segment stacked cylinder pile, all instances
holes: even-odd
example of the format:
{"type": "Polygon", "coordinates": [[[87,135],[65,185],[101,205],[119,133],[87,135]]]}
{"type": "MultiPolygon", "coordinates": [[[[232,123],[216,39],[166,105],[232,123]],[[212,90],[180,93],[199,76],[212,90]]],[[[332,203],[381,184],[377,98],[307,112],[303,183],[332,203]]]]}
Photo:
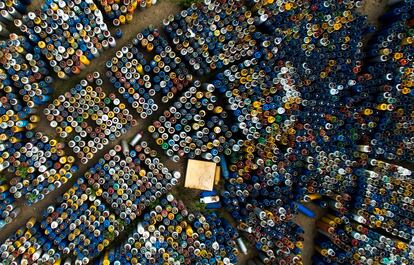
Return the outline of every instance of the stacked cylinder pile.
{"type": "Polygon", "coordinates": [[[178,93],[189,85],[193,78],[185,63],[182,60],[174,51],[167,40],[163,38],[158,30],[151,27],[149,27],[139,34],[137,36],[132,42],[135,46],[139,46],[146,51],[150,53],[151,59],[148,63],[151,67],[153,75],[156,75],[152,79],[154,93],[161,93],[162,97],[162,103],[166,103],[173,98],[174,95],[178,93]]]}
{"type": "Polygon", "coordinates": [[[413,196],[412,191],[413,179],[410,164],[413,160],[412,103],[412,57],[412,14],[414,7],[412,1],[394,1],[387,12],[379,19],[384,23],[380,31],[376,32],[367,44],[367,54],[358,79],[359,83],[357,87],[359,93],[351,99],[355,107],[355,115],[359,131],[362,136],[353,154],[360,167],[355,168],[358,186],[350,204],[347,208],[351,215],[342,216],[334,212],[319,222],[320,232],[319,242],[314,260],[316,264],[335,261],[352,262],[356,264],[379,263],[411,264],[414,257],[413,226],[413,196]]]}
{"type": "Polygon", "coordinates": [[[14,160],[13,164],[16,168],[15,175],[10,181],[10,188],[9,192],[16,198],[20,198],[24,195],[28,203],[32,204],[44,199],[46,195],[58,188],[67,182],[77,170],[74,157],[65,154],[64,148],[64,144],[48,137],[37,131],[33,136],[25,145],[18,145],[22,146],[16,150],[11,158],[14,160]]]}
{"type": "Polygon", "coordinates": [[[116,27],[128,23],[132,23],[133,15],[136,9],[142,10],[146,8],[149,8],[157,3],[157,0],[100,0],[99,3],[102,7],[105,15],[108,19],[112,21],[113,25],[116,27]]]}
{"type": "Polygon", "coordinates": [[[297,127],[295,115],[298,111],[301,100],[300,93],[296,90],[294,76],[296,71],[288,60],[284,65],[281,61],[273,68],[260,69],[256,59],[244,61],[243,68],[232,67],[214,83],[223,89],[226,82],[232,89],[227,93],[229,102],[239,122],[240,133],[244,135],[245,139],[241,138],[240,145],[229,159],[229,172],[223,172],[223,176],[227,176],[225,189],[222,193],[227,208],[235,219],[240,221],[240,226],[249,238],[260,241],[256,246],[264,253],[263,262],[299,262],[301,257],[297,256],[292,260],[291,251],[296,255],[300,252],[302,239],[301,235],[302,231],[292,221],[293,216],[296,212],[294,203],[294,185],[299,170],[295,167],[297,163],[294,158],[294,152],[291,137],[297,127]],[[266,103],[260,95],[254,95],[255,87],[268,94],[266,103]],[[278,80],[274,87],[267,88],[265,83],[278,80]],[[244,100],[241,96],[245,93],[250,94],[249,98],[244,100]],[[277,240],[277,244],[272,245],[273,240],[277,240]],[[227,78],[234,80],[231,84],[227,78]],[[278,75],[273,78],[271,74],[278,75]]]}
{"type": "MultiPolygon", "coordinates": [[[[3,152],[4,161],[3,165],[6,165],[7,171],[6,175],[12,174],[12,177],[6,177],[8,184],[4,184],[9,188],[2,196],[12,196],[16,199],[25,198],[28,204],[32,204],[44,199],[45,196],[67,182],[77,170],[74,157],[66,154],[64,150],[65,144],[49,137],[39,132],[28,131],[22,134],[23,139],[14,144],[8,143],[2,144],[4,149],[3,152]]],[[[10,198],[11,202],[14,199],[10,198]]]]}
{"type": "Polygon", "coordinates": [[[213,94],[215,87],[207,84],[203,89],[199,81],[195,81],[193,86],[188,89],[170,108],[164,111],[163,115],[158,118],[148,129],[155,141],[173,161],[178,161],[181,157],[195,158],[196,156],[219,163],[220,161],[220,154],[224,152],[231,152],[231,145],[234,144],[232,137],[232,132],[225,122],[225,118],[227,118],[227,112],[218,103],[217,97],[213,94]]]}
{"type": "Polygon", "coordinates": [[[14,218],[19,214],[20,210],[15,204],[15,200],[13,196],[11,195],[9,191],[9,187],[10,187],[7,179],[5,176],[1,176],[0,181],[0,216],[1,214],[0,223],[0,229],[4,227],[6,224],[11,223],[14,218]]]}
{"type": "MultiPolygon", "coordinates": [[[[381,210],[378,205],[382,205],[378,196],[370,205],[360,195],[369,197],[383,183],[372,179],[378,172],[368,174],[372,178],[367,181],[364,171],[367,164],[367,155],[374,153],[374,158],[412,161],[412,134],[410,127],[412,108],[409,97],[412,80],[410,58],[405,56],[412,52],[409,7],[413,3],[401,1],[385,17],[392,18],[393,26],[386,28],[385,33],[404,32],[378,38],[378,46],[368,54],[368,65],[364,60],[362,37],[373,30],[356,11],[362,3],[351,1],[346,3],[289,1],[285,2],[255,1],[247,4],[252,6],[254,23],[260,30],[251,34],[258,47],[253,54],[248,54],[241,63],[232,65],[226,70],[219,73],[211,84],[224,95],[238,127],[234,139],[240,139],[234,147],[232,156],[227,158],[229,171],[223,169],[223,176],[227,178],[223,195],[225,204],[239,223],[240,229],[246,229],[248,236],[256,235],[257,223],[270,217],[277,222],[273,216],[288,213],[296,213],[297,201],[314,201],[321,206],[328,207],[344,220],[352,219],[354,207],[359,210],[358,222],[400,237],[404,242],[390,240],[388,244],[399,246],[397,252],[383,252],[389,261],[395,259],[396,253],[410,253],[408,246],[412,222],[409,213],[404,213],[400,223],[389,220],[397,217],[386,203],[387,210],[381,210]],[[376,89],[379,85],[383,87],[384,94],[378,96],[376,89]],[[393,38],[402,48],[389,45],[393,38]],[[405,21],[394,22],[400,14],[405,21]],[[383,62],[382,66],[373,66],[369,63],[383,62]],[[392,119],[397,114],[399,123],[392,119]],[[399,112],[391,113],[397,107],[399,112]],[[371,139],[366,133],[374,135],[371,139]],[[378,216],[381,212],[387,216],[378,216]]],[[[199,32],[204,32],[201,25],[196,30],[188,29],[197,17],[193,13],[197,6],[203,11],[201,3],[165,21],[166,29],[179,51],[186,51],[189,46],[192,57],[196,54],[191,49],[200,45],[199,32]],[[199,42],[190,42],[191,37],[199,42]]],[[[259,258],[263,262],[293,262],[288,251],[284,258],[279,248],[276,256],[260,243],[255,245],[263,255],[259,258]]],[[[402,209],[410,209],[410,192],[396,188],[392,200],[409,202],[402,209]]],[[[399,169],[403,175],[397,182],[411,187],[411,170],[399,169]]],[[[295,232],[295,224],[279,235],[294,240],[293,235],[300,234],[300,229],[295,232]]],[[[363,262],[367,260],[362,255],[348,256],[341,261],[347,262],[354,258],[363,262]]],[[[262,237],[278,236],[263,229],[262,237]]],[[[345,237],[353,233],[349,229],[338,233],[345,237]]],[[[204,5],[212,11],[214,4],[207,0],[204,5]]],[[[344,248],[357,254],[358,248],[344,248]]],[[[335,252],[324,253],[324,255],[335,256],[335,252]]],[[[210,38],[210,45],[214,46],[214,39],[210,38]]],[[[214,71],[216,67],[210,67],[207,72],[214,71]]],[[[292,250],[296,253],[300,252],[300,247],[292,250]]],[[[345,238],[341,246],[347,245],[345,238]]],[[[381,236],[380,232],[371,236],[381,236]]],[[[197,65],[193,59],[191,65],[197,65]]],[[[394,171],[399,166],[393,165],[394,171]]]]}
{"type": "Polygon", "coordinates": [[[200,77],[217,69],[221,69],[234,63],[246,56],[252,56],[257,48],[256,43],[252,36],[256,29],[252,13],[248,8],[245,1],[229,1],[222,0],[218,1],[204,1],[204,3],[194,4],[189,8],[174,16],[170,16],[164,20],[165,30],[171,39],[175,48],[179,53],[200,77]]]}
{"type": "Polygon", "coordinates": [[[370,157],[402,162],[413,163],[413,114],[414,108],[412,103],[413,97],[413,60],[412,56],[413,48],[414,21],[412,15],[414,4],[410,1],[402,1],[390,7],[390,10],[379,19],[384,24],[380,31],[376,32],[367,45],[367,60],[363,68],[362,85],[361,89],[365,99],[360,105],[360,112],[365,125],[362,129],[369,134],[363,139],[361,151],[368,152],[370,157]]]}
{"type": "MultiPolygon", "coordinates": [[[[62,142],[35,130],[40,119],[36,109],[50,100],[52,80],[43,57],[61,79],[77,74],[105,49],[115,45],[99,10],[92,0],[47,0],[40,10],[25,14],[25,1],[0,1],[0,22],[14,22],[27,37],[12,34],[7,41],[0,41],[0,105],[0,229],[19,214],[22,197],[31,206],[75,176],[77,160],[85,165],[101,150],[138,124],[128,109],[134,108],[142,119],[159,114],[146,129],[152,139],[142,142],[140,132],[129,143],[124,140],[104,155],[67,191],[43,212],[40,224],[33,218],[0,246],[0,264],[147,264],[236,264],[239,253],[257,252],[256,259],[248,264],[303,264],[304,230],[294,221],[298,213],[316,217],[303,203],[311,202],[325,209],[324,215],[316,221],[315,253],[312,258],[313,264],[413,264],[414,256],[413,132],[414,36],[414,0],[390,0],[379,31],[375,31],[358,11],[363,3],[355,0],[341,1],[205,0],[163,20],[164,33],[149,26],[107,60],[105,76],[122,97],[103,92],[104,81],[98,72],[90,74],[67,92],[57,97],[43,112],[62,142]],[[169,193],[179,184],[181,173],[170,170],[151,145],[157,145],[174,163],[184,158],[209,160],[221,166],[222,181],[215,188],[232,219],[230,223],[216,213],[192,211],[169,193]],[[66,154],[64,139],[77,158],[66,154]]],[[[124,0],[100,1],[106,16],[117,26],[131,21],[135,9],[153,5],[156,1],[124,0]]],[[[0,23],[0,34],[7,34],[0,23]]]]}
{"type": "Polygon", "coordinates": [[[54,247],[52,242],[43,234],[39,224],[34,218],[31,218],[24,227],[22,227],[6,239],[4,243],[0,246],[1,254],[1,264],[55,264],[60,262],[61,258],[60,252],[54,247]]]}
{"type": "Polygon", "coordinates": [[[101,150],[112,141],[126,133],[128,129],[137,125],[137,122],[129,112],[125,105],[112,93],[108,95],[102,90],[103,81],[98,72],[90,74],[68,92],[54,100],[52,104],[49,104],[48,108],[44,109],[44,113],[50,122],[50,126],[55,129],[61,138],[71,137],[68,145],[76,154],[82,164],[86,164],[99,150],[101,150]]]}
{"type": "Polygon", "coordinates": [[[144,141],[130,149],[127,145],[123,147],[117,145],[110,151],[92,168],[85,175],[85,177],[93,188],[92,192],[99,198],[103,198],[127,225],[141,215],[144,209],[154,202],[164,194],[170,191],[177,184],[180,177],[180,172],[169,172],[168,168],[163,165],[157,157],[157,152],[148,147],[147,143],[144,141]]]}
{"type": "Polygon", "coordinates": [[[42,5],[41,9],[34,12],[29,12],[20,19],[15,19],[15,24],[40,49],[42,54],[47,58],[51,67],[57,74],[59,78],[67,78],[72,75],[79,74],[81,70],[90,64],[92,59],[99,56],[101,52],[116,45],[115,39],[111,35],[105,23],[101,12],[92,0],[83,1],[77,0],[73,1],[69,0],[48,0],[42,5]]]}
{"type": "Polygon", "coordinates": [[[162,95],[162,102],[167,103],[176,94],[188,86],[193,78],[180,58],[172,49],[164,38],[160,34],[157,29],[149,28],[138,34],[130,44],[121,48],[111,60],[106,62],[107,71],[106,75],[114,86],[140,115],[142,119],[149,117],[158,109],[154,96],[160,94],[162,95]],[[151,61],[147,61],[140,49],[150,54],[151,61]]]}
{"type": "Polygon", "coordinates": [[[236,241],[238,234],[236,230],[225,220],[219,217],[215,213],[204,215],[198,212],[189,212],[182,201],[178,201],[170,194],[160,200],[159,204],[155,206],[153,210],[144,215],[143,221],[139,222],[127,239],[122,245],[113,249],[106,254],[97,264],[105,264],[105,262],[116,264],[120,264],[124,263],[129,264],[153,263],[155,262],[173,264],[236,264],[238,251],[236,241]]]}
{"type": "MultiPolygon", "coordinates": [[[[70,188],[63,196],[59,198],[57,206],[50,206],[43,212],[43,220],[38,228],[42,241],[36,246],[42,248],[36,251],[36,256],[30,261],[36,261],[42,253],[41,249],[48,250],[48,256],[44,254],[43,260],[47,260],[54,253],[53,258],[59,261],[72,262],[76,264],[86,264],[103,250],[124,228],[124,222],[118,219],[99,199],[99,191],[89,187],[85,179],[92,179],[87,176],[78,178],[77,183],[70,188]],[[64,257],[68,255],[75,255],[75,261],[64,257]],[[52,243],[56,246],[51,249],[52,243]]],[[[195,260],[212,264],[235,264],[237,252],[236,245],[237,232],[228,222],[214,214],[204,216],[199,213],[188,213],[182,201],[176,201],[171,194],[161,198],[161,203],[143,217],[145,223],[139,223],[138,228],[134,233],[142,233],[143,247],[153,250],[158,248],[164,260],[181,260],[188,264],[195,260]],[[153,243],[154,236],[160,236],[158,231],[163,231],[165,242],[160,241],[153,247],[147,244],[153,243]],[[177,233],[182,241],[180,245],[174,241],[177,233]],[[170,249],[174,252],[164,252],[170,249]],[[157,231],[151,229],[156,227],[157,231]]],[[[135,264],[143,258],[133,257],[137,252],[127,244],[120,248],[107,253],[104,258],[113,261],[126,259],[135,264]]],[[[113,172],[118,168],[112,162],[116,159],[115,152],[127,154],[126,150],[117,147],[108,153],[107,159],[114,158],[103,166],[113,172]]],[[[145,142],[141,142],[138,148],[131,152],[137,152],[140,159],[147,152],[153,152],[147,147],[145,142]],[[140,151],[141,148],[149,151],[140,151]]],[[[2,257],[2,263],[12,257],[16,259],[15,255],[8,256],[6,251],[2,257]]],[[[146,252],[145,257],[149,260],[154,260],[153,256],[148,256],[152,252],[146,252]]],[[[158,167],[162,173],[170,174],[163,168],[158,167]]],[[[138,248],[140,244],[136,243],[133,247],[138,248]]],[[[133,237],[127,240],[131,244],[133,237]]],[[[177,179],[177,172],[173,175],[177,179]]],[[[144,249],[140,249],[143,256],[144,249]]],[[[13,251],[9,246],[8,250],[13,251]]],[[[148,164],[150,169],[152,164],[148,164]]],[[[155,202],[155,198],[150,201],[155,202]]],[[[138,211],[134,213],[139,215],[138,211]]],[[[35,222],[34,218],[31,222],[35,222]]]]}
{"type": "Polygon", "coordinates": [[[111,212],[105,204],[93,196],[89,196],[85,193],[88,188],[82,176],[69,190],[59,198],[56,206],[50,206],[44,211],[41,226],[43,232],[49,240],[52,240],[57,249],[64,255],[70,254],[76,256],[76,264],[86,264],[91,259],[95,257],[107,246],[114,240],[124,228],[124,226],[117,216],[111,212]]]}
{"type": "Polygon", "coordinates": [[[27,7],[31,2],[31,0],[9,0],[3,1],[4,0],[0,1],[0,35],[2,36],[6,36],[9,34],[9,30],[8,30],[6,25],[9,23],[12,23],[14,19],[17,19],[27,12],[27,7]]]}
{"type": "Polygon", "coordinates": [[[65,154],[64,144],[40,132],[34,132],[41,117],[36,114],[38,106],[42,105],[49,101],[49,94],[54,91],[50,86],[52,79],[40,54],[26,38],[11,33],[8,39],[0,42],[1,100],[1,126],[0,131],[1,145],[1,168],[2,176],[1,201],[2,220],[0,222],[1,227],[8,223],[19,214],[19,205],[23,202],[30,204],[40,201],[48,194],[66,182],[77,169],[72,156],[65,154]]]}
{"type": "Polygon", "coordinates": [[[0,42],[1,56],[1,90],[6,93],[7,100],[2,101],[3,104],[9,103],[13,107],[14,111],[19,112],[21,117],[33,113],[32,108],[43,104],[49,100],[49,96],[54,90],[49,86],[53,80],[49,75],[49,71],[47,70],[45,61],[42,59],[40,54],[33,50],[33,47],[25,37],[10,33],[9,40],[0,42]]]}

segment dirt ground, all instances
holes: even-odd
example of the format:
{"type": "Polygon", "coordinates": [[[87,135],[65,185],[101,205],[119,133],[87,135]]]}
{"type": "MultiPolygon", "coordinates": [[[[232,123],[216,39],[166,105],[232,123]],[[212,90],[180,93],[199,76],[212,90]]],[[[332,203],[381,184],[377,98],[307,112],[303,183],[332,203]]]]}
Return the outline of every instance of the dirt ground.
{"type": "MultiPolygon", "coordinates": [[[[151,24],[160,29],[162,23],[162,19],[169,15],[179,12],[180,8],[177,3],[177,0],[161,0],[153,7],[142,11],[138,11],[134,14],[133,23],[124,25],[121,28],[124,34],[122,38],[118,40],[115,48],[108,50],[98,58],[93,60],[91,65],[84,69],[81,74],[67,80],[57,80],[51,85],[56,89],[51,98],[55,98],[59,95],[67,91],[81,80],[89,73],[97,71],[103,76],[106,70],[104,64],[109,59],[124,45],[129,42],[138,33],[151,24]]],[[[128,131],[128,133],[115,141],[96,154],[94,158],[86,165],[80,166],[80,169],[69,182],[59,189],[49,194],[45,199],[31,207],[22,206],[22,210],[19,216],[10,224],[0,231],[0,242],[20,227],[24,225],[29,218],[33,216],[40,217],[40,212],[49,205],[54,203],[56,198],[63,193],[76,181],[77,177],[82,175],[92,165],[109,150],[123,139],[129,139],[135,135],[138,131],[145,131],[148,126],[168,105],[160,106],[160,110],[149,118],[145,120],[139,119],[136,112],[131,111],[139,122],[138,126],[128,131]]],[[[317,218],[313,219],[300,215],[296,217],[296,222],[305,228],[305,237],[303,257],[306,264],[311,264],[311,258],[313,251],[313,239],[316,233],[315,226],[315,221],[324,213],[314,205],[309,205],[317,214],[317,218]]],[[[362,12],[368,15],[369,20],[373,23],[375,23],[379,14],[383,12],[386,0],[368,0],[363,3],[362,12]]],[[[176,189],[174,193],[178,198],[183,200],[188,204],[196,200],[198,192],[192,190],[186,189],[181,186],[176,189]]],[[[179,170],[184,177],[185,162],[182,161],[178,163],[174,163],[159,152],[161,157],[167,166],[174,170],[179,170]]],[[[55,136],[55,132],[49,127],[45,119],[43,119],[36,129],[50,135],[55,136]]],[[[248,259],[255,255],[254,247],[250,247],[248,256],[240,256],[240,260],[239,264],[245,264],[248,259]]],[[[111,86],[108,80],[104,76],[104,91],[117,93],[111,86]]],[[[144,134],[144,139],[151,143],[152,148],[159,150],[148,133],[144,134]]],[[[32,10],[40,6],[43,0],[33,0],[32,4],[29,8],[32,10]]],[[[43,116],[43,107],[39,112],[43,116]]],[[[67,153],[71,154],[71,149],[67,153]]],[[[183,186],[183,181],[179,184],[183,186]]],[[[113,28],[110,32],[114,33],[113,28]]]]}

